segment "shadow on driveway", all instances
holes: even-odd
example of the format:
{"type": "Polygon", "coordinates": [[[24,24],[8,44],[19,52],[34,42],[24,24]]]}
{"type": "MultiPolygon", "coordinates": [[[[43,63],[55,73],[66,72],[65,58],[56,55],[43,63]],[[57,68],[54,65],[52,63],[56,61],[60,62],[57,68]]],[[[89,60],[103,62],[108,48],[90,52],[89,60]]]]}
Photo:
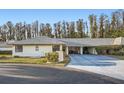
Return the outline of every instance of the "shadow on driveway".
{"type": "Polygon", "coordinates": [[[89,72],[85,71],[77,70],[69,68],[59,67],[53,67],[45,66],[35,65],[17,64],[0,64],[0,83],[3,84],[107,84],[120,83],[124,83],[124,81],[122,80],[115,79],[107,76],[102,75],[89,72]]]}

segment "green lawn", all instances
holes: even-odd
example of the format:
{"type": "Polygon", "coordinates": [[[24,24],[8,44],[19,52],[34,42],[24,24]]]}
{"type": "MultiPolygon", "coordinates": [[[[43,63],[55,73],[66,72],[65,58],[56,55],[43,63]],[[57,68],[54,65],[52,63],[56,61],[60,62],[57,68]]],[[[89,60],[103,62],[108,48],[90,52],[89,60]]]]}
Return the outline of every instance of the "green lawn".
{"type": "Polygon", "coordinates": [[[47,59],[45,58],[19,58],[21,57],[17,58],[10,56],[12,55],[0,54],[0,63],[17,63],[30,64],[37,64],[50,65],[64,66],[68,63],[65,62],[57,63],[47,63],[47,59]]]}
{"type": "Polygon", "coordinates": [[[42,63],[40,64],[44,63],[46,63],[41,61],[45,58],[15,58],[8,56],[9,57],[5,56],[1,56],[0,59],[0,63],[29,63],[33,64],[34,62],[35,64],[39,63],[37,64],[42,63]]]}
{"type": "Polygon", "coordinates": [[[12,55],[8,54],[0,54],[0,58],[3,57],[12,57],[12,55]]]}

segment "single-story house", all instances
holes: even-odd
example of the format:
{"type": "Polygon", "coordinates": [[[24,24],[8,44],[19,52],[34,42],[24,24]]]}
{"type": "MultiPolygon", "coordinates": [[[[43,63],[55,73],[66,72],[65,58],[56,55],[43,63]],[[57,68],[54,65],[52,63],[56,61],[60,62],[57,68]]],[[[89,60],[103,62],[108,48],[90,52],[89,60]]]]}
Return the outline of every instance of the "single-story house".
{"type": "Polygon", "coordinates": [[[53,38],[45,37],[47,36],[41,36],[43,37],[39,37],[25,40],[18,41],[12,42],[7,44],[12,45],[13,45],[12,50],[12,54],[13,56],[28,57],[44,57],[46,53],[55,51],[59,53],[59,61],[63,61],[63,52],[62,47],[65,45],[64,42],[61,41],[53,38]]]}
{"type": "Polygon", "coordinates": [[[87,54],[85,53],[93,54],[97,54],[97,52],[95,48],[95,46],[102,46],[119,45],[124,45],[124,39],[123,37],[115,38],[92,38],[94,39],[90,38],[65,38],[59,39],[55,38],[51,38],[44,36],[39,37],[25,40],[11,42],[7,44],[12,45],[12,55],[15,56],[34,57],[40,57],[45,56],[45,53],[56,51],[58,52],[61,58],[60,59],[62,62],[63,58],[63,53],[64,51],[67,55],[70,54],[74,53],[79,54],[87,54]]]}

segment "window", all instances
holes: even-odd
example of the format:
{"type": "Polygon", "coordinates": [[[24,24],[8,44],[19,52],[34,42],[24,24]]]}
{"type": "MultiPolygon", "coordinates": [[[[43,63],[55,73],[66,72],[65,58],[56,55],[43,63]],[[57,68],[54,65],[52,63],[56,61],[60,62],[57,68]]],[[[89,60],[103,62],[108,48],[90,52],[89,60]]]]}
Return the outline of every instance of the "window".
{"type": "Polygon", "coordinates": [[[60,51],[60,45],[53,45],[53,51],[60,51]]]}
{"type": "Polygon", "coordinates": [[[23,46],[22,45],[19,45],[15,46],[15,52],[23,52],[23,46]]]}
{"type": "Polygon", "coordinates": [[[35,51],[39,51],[39,46],[36,46],[35,49],[35,51]]]}

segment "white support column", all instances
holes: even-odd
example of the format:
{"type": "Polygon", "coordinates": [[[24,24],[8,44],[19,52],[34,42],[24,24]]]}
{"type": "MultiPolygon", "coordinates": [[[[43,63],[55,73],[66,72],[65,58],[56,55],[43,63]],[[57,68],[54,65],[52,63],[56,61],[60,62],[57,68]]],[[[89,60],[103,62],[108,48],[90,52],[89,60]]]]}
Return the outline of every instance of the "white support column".
{"type": "Polygon", "coordinates": [[[97,52],[95,48],[93,48],[93,54],[97,54],[97,52]]]}
{"type": "Polygon", "coordinates": [[[63,51],[63,47],[64,46],[60,45],[60,51],[63,51]]]}
{"type": "Polygon", "coordinates": [[[80,53],[82,56],[83,52],[83,47],[81,45],[80,49],[80,53]]]}
{"type": "Polygon", "coordinates": [[[95,48],[93,48],[93,54],[95,54],[95,48]]]}
{"type": "Polygon", "coordinates": [[[66,48],[66,54],[68,55],[69,54],[68,45],[66,48]]]}

